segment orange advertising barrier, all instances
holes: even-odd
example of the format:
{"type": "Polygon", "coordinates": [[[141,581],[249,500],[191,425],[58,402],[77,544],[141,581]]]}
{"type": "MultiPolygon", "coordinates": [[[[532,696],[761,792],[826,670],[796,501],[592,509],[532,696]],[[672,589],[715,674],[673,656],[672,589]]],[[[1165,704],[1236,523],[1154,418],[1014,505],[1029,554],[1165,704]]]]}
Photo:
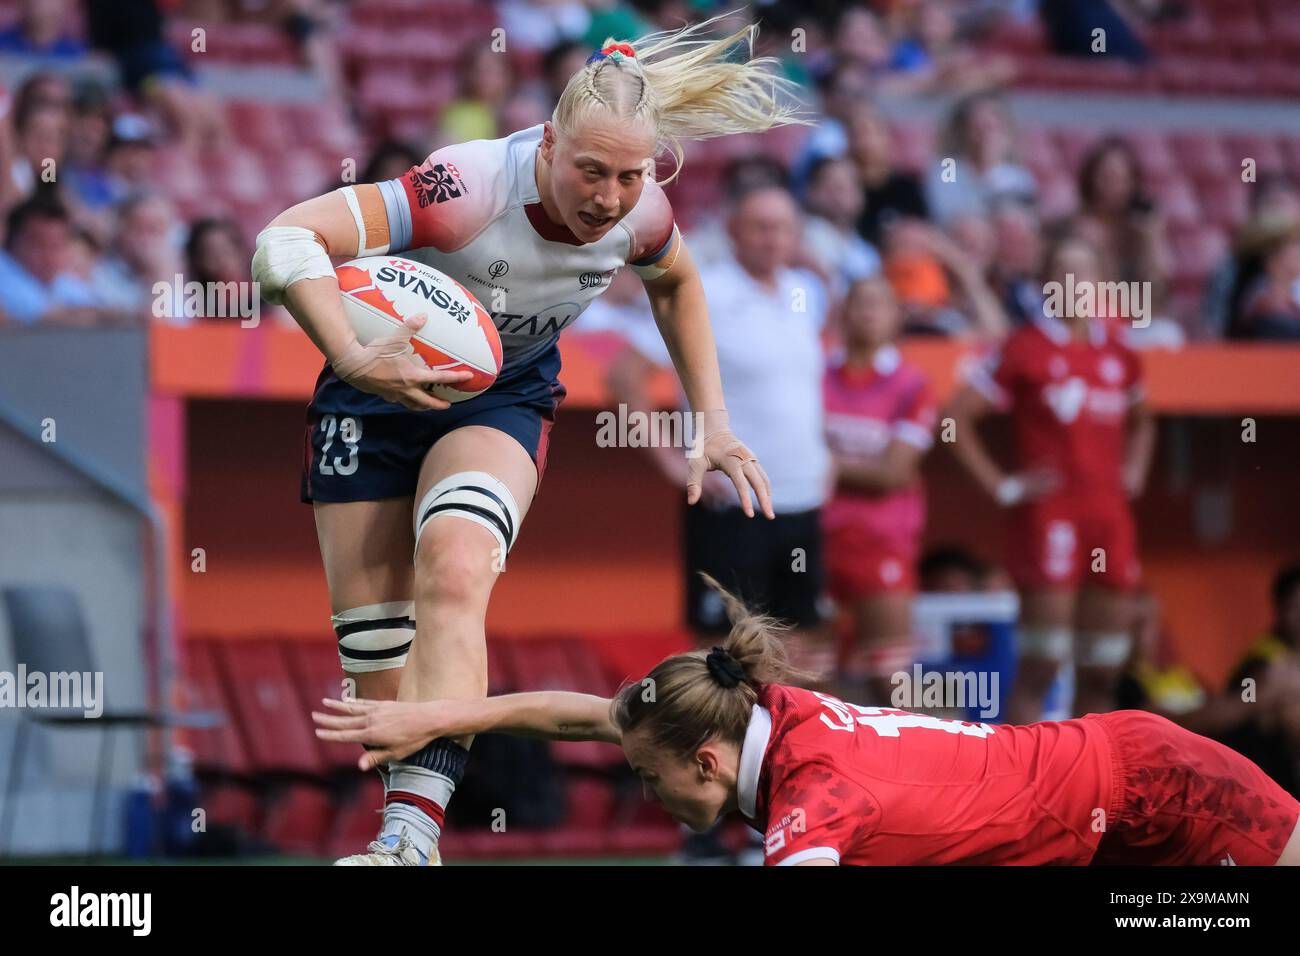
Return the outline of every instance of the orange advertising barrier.
{"type": "MultiPolygon", "coordinates": [[[[330,641],[329,606],[310,508],[297,502],[306,406],[322,362],[313,345],[296,329],[270,326],[244,330],[232,324],[156,329],[152,338],[151,486],[169,525],[178,633],[238,637],[283,635],[330,641]]],[[[1268,580],[1283,561],[1300,559],[1300,347],[1206,345],[1143,354],[1151,403],[1163,418],[1156,464],[1146,495],[1135,504],[1145,581],[1161,601],[1167,633],[1177,653],[1208,681],[1222,681],[1244,646],[1268,624],[1268,580]],[[1257,419],[1255,442],[1241,441],[1243,417],[1257,419]]],[[[609,405],[603,374],[619,342],[606,335],[565,337],[563,380],[569,392],[552,435],[546,478],[493,596],[489,633],[627,635],[673,632],[682,621],[681,517],[685,493],[667,485],[639,449],[597,448],[595,413],[609,405]]],[[[978,491],[941,444],[923,466],[929,510],[926,544],[960,544],[993,563],[1004,560],[1003,514],[978,491]]],[[[925,368],[941,397],[949,393],[971,351],[949,341],[917,340],[903,346],[908,358],[925,368]]],[[[1000,460],[1009,461],[1009,428],[990,422],[991,447],[1000,460]]],[[[671,374],[656,381],[654,400],[671,406],[677,392],[671,374]]]]}
{"type": "MultiPolygon", "coordinates": [[[[243,330],[233,319],[229,325],[215,323],[185,328],[155,327],[151,340],[152,379],[155,392],[193,397],[291,399],[308,399],[323,360],[313,344],[299,330],[271,324],[243,330]]],[[[1142,353],[1150,400],[1158,413],[1190,415],[1220,415],[1225,414],[1282,415],[1300,413],[1300,345],[1195,344],[1177,351],[1157,350],[1142,353]]],[[[612,336],[571,334],[563,338],[563,375],[570,406],[601,408],[609,406],[603,378],[608,358],[616,346],[612,336]]],[[[973,354],[971,346],[946,340],[919,339],[904,343],[903,352],[929,374],[941,397],[948,395],[965,359],[973,354]]],[[[667,405],[675,401],[672,374],[664,373],[655,386],[654,397],[667,405]]]]}

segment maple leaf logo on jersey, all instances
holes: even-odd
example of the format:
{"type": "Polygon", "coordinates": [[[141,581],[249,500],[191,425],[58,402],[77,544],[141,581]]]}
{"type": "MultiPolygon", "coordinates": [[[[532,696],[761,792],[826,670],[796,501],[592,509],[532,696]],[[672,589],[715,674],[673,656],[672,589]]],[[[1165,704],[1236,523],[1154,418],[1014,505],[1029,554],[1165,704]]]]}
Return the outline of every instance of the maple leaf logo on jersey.
{"type": "Polygon", "coordinates": [[[439,163],[427,171],[417,169],[412,171],[410,175],[413,188],[416,194],[419,207],[425,209],[431,202],[440,203],[461,196],[465,190],[464,183],[456,172],[439,163]]]}
{"type": "Polygon", "coordinates": [[[1077,419],[1087,397],[1088,388],[1086,382],[1076,377],[1071,377],[1063,382],[1046,386],[1043,391],[1044,399],[1060,421],[1069,424],[1077,419]]]}

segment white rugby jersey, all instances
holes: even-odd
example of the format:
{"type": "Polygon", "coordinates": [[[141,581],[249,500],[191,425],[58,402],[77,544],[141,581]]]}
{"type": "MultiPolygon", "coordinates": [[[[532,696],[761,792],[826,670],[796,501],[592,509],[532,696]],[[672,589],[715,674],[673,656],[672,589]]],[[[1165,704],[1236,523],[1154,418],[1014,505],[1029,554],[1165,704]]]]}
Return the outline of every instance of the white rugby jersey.
{"type": "Polygon", "coordinates": [[[490,312],[501,337],[504,368],[516,367],[540,355],[607,286],[620,266],[650,264],[666,252],[673,236],[674,222],[671,207],[660,186],[647,180],[636,207],[595,243],[582,243],[567,227],[550,222],[542,208],[535,173],[535,158],[544,130],[540,124],[497,140],[479,140],[440,148],[403,177],[378,184],[386,208],[390,235],[388,250],[439,269],[469,289],[490,312]]]}

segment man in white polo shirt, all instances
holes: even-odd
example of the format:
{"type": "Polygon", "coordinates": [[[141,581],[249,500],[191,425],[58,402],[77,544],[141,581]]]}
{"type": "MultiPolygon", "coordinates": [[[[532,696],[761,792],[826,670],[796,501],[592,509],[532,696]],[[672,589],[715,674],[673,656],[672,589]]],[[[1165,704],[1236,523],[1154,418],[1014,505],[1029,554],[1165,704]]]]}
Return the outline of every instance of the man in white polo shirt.
{"type": "MultiPolygon", "coordinates": [[[[730,629],[719,597],[700,581],[697,571],[704,570],[751,603],[807,631],[821,625],[823,573],[819,511],[829,491],[831,461],[824,439],[822,393],[824,358],[820,337],[829,304],[823,284],[812,273],[790,267],[801,240],[800,211],[789,193],[781,187],[759,186],[735,199],[726,219],[732,254],[701,270],[717,347],[724,394],[733,429],[746,437],[771,479],[775,521],[745,519],[734,490],[706,474],[701,503],[686,510],[687,619],[695,632],[706,641],[730,629]]],[[[630,346],[613,365],[609,384],[617,397],[632,409],[647,410],[646,383],[656,366],[671,367],[671,361],[651,321],[633,323],[625,330],[630,346]]],[[[686,470],[682,449],[653,448],[656,461],[674,481],[686,470]]]]}

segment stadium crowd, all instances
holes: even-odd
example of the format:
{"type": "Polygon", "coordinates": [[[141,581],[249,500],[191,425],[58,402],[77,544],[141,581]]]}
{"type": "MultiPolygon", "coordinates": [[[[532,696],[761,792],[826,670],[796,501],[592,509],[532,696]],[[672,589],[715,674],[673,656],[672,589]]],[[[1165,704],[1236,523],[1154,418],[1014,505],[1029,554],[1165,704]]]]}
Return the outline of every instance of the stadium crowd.
{"type": "MultiPolygon", "coordinates": [[[[964,554],[921,552],[920,466],[940,413],[920,372],[905,365],[893,343],[908,336],[964,337],[995,354],[1010,334],[1041,321],[1052,255],[1071,243],[1086,251],[1100,280],[1141,284],[1148,291],[1146,323],[1121,313],[1105,315],[1134,351],[1207,339],[1300,339],[1300,189],[1282,164],[1260,169],[1229,249],[1207,263],[1189,287],[1164,199],[1133,136],[1099,129],[1076,149],[1064,178],[1043,184],[1024,147],[1040,140],[1022,130],[1007,98],[1017,79],[1016,59],[986,45],[999,29],[1033,27],[1040,12],[1029,0],[877,0],[858,3],[782,1],[752,5],[765,22],[761,49],[806,90],[810,124],[773,137],[774,149],[727,157],[688,150],[682,181],[668,188],[710,295],[730,408],[753,415],[754,446],[772,473],[788,535],[819,519],[826,528],[826,574],[844,593],[886,596],[862,607],[858,627],[877,638],[905,639],[907,606],[887,596],[919,588],[983,590],[1005,576],[964,554]],[[849,495],[895,496],[902,509],[877,589],[858,582],[835,549],[854,546],[849,495]],[[845,422],[854,389],[899,372],[907,379],[871,417],[904,445],[882,461],[880,440],[829,427],[845,422]],[[897,121],[891,101],[947,93],[946,115],[927,153],[897,121]],[[778,397],[759,365],[775,354],[796,370],[778,397]],[[805,298],[796,324],[781,312],[796,292],[805,298]],[[695,163],[713,172],[691,185],[695,163]],[[823,381],[825,353],[838,371],[823,381]]],[[[214,49],[224,28],[263,30],[271,49],[343,102],[353,137],[369,145],[355,181],[398,177],[442,143],[492,137],[545,120],[564,80],[606,36],[631,37],[726,10],[727,4],[662,0],[482,4],[511,40],[505,57],[486,43],[447,53],[456,85],[396,123],[367,108],[365,62],[348,36],[352,15],[405,9],[399,0],[352,5],[321,0],[24,0],[0,5],[0,54],[7,65],[0,115],[0,201],[6,229],[0,259],[0,330],[34,323],[127,326],[233,320],[194,312],[172,282],[248,282],[254,210],[275,210],[339,184],[325,168],[291,195],[276,187],[258,205],[186,215],[193,206],[158,170],[228,149],[245,135],[189,41],[191,23],[206,23],[214,49]]],[[[1140,589],[1129,629],[1136,636],[1113,705],[1149,707],[1233,744],[1294,793],[1300,792],[1300,567],[1282,569],[1272,589],[1276,622],[1223,687],[1203,687],[1171,658],[1154,595],[1140,589]],[[1241,681],[1249,676],[1273,706],[1242,707],[1241,681]]],[[[1156,0],[1066,0],[1042,4],[1043,34],[1058,53],[1088,56],[1079,39],[1098,25],[1110,31],[1111,57],[1139,65],[1160,57],[1147,32],[1188,15],[1184,5],[1156,0]]],[[[646,376],[665,363],[639,284],[622,275],[573,332],[615,330],[629,343],[612,371],[613,391],[630,404],[643,401],[646,376]]],[[[786,543],[741,542],[722,487],[688,530],[688,567],[735,566],[739,555],[789,554],[786,543]],[[708,539],[733,541],[733,554],[705,554],[708,539]]],[[[820,593],[777,596],[800,625],[825,626],[820,593]]],[[[687,583],[693,625],[707,633],[721,618],[697,584],[687,583]]],[[[751,569],[763,600],[792,587],[772,567],[751,569]]],[[[876,639],[874,673],[900,662],[908,650],[876,639]]],[[[272,321],[292,321],[267,305],[272,321]]]]}

